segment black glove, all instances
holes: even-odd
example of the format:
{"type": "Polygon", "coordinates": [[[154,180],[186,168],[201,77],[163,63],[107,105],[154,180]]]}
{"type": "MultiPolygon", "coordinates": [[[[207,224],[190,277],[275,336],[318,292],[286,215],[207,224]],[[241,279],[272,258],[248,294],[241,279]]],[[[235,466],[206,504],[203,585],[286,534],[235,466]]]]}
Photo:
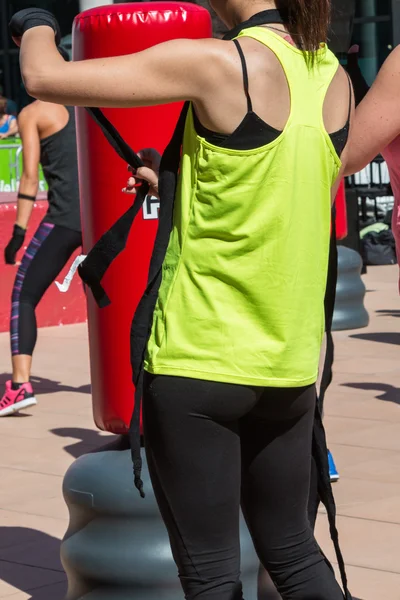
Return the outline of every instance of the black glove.
{"type": "Polygon", "coordinates": [[[5,264],[14,265],[16,261],[15,262],[16,255],[22,246],[25,238],[26,230],[16,224],[14,226],[13,235],[10,241],[4,251],[5,264]]]}
{"type": "Polygon", "coordinates": [[[61,39],[61,31],[58,23],[55,17],[49,11],[38,8],[29,8],[18,11],[14,14],[9,24],[9,29],[12,37],[17,38],[21,38],[26,31],[34,27],[41,26],[50,26],[55,32],[56,45],[59,46],[61,39]]]}

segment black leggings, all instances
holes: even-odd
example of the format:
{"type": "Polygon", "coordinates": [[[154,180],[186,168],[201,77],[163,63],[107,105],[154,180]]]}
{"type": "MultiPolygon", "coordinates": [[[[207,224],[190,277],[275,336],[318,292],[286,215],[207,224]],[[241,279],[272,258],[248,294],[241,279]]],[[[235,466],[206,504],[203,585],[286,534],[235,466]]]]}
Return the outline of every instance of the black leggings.
{"type": "Polygon", "coordinates": [[[33,237],[24,255],[16,277],[12,293],[12,305],[10,330],[12,355],[22,354],[27,355],[32,355],[37,340],[37,330],[35,309],[46,291],[61,271],[73,253],[82,243],[81,233],[72,230],[58,225],[42,222],[33,237]]]}
{"type": "Polygon", "coordinates": [[[260,561],[269,573],[283,600],[343,600],[343,595],[331,569],[325,560],[316,542],[308,519],[307,510],[310,482],[312,434],[316,396],[315,386],[291,389],[259,388],[166,376],[152,376],[146,373],[143,406],[144,436],[150,473],[158,504],[169,533],[172,551],[187,600],[243,600],[240,579],[239,508],[241,504],[260,561]]]}

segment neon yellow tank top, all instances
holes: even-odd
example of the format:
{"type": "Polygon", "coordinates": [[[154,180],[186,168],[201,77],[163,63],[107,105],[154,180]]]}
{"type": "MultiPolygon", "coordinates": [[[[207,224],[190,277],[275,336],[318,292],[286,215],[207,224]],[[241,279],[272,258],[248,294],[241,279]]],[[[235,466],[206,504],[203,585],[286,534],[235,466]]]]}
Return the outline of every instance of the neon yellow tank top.
{"type": "Polygon", "coordinates": [[[281,62],[289,84],[291,99],[291,113],[283,133],[273,142],[265,146],[245,151],[222,148],[210,144],[195,132],[191,108],[186,120],[178,188],[174,210],[173,227],[163,268],[162,281],[155,310],[144,368],[151,373],[257,386],[296,387],[314,383],[317,378],[319,357],[324,327],[324,297],[326,285],[330,231],[331,188],[338,175],[341,163],[323,123],[323,107],[326,93],[338,67],[338,60],[325,46],[319,51],[315,67],[308,67],[302,52],[266,28],[256,27],[242,31],[241,36],[252,37],[269,47],[281,62]]]}

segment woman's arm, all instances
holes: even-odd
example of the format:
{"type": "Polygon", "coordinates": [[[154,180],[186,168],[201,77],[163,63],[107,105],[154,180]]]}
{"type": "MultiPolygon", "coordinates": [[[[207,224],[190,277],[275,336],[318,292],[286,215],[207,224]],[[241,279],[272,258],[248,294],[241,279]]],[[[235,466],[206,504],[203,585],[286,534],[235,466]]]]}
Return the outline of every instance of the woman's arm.
{"type": "Polygon", "coordinates": [[[366,96],[358,107],[353,121],[348,154],[346,162],[346,176],[361,170],[386,148],[388,144],[400,134],[400,45],[390,55],[384,64],[375,82],[366,96]]]}
{"type": "Polygon", "coordinates": [[[19,116],[19,125],[23,148],[23,170],[19,187],[19,195],[27,196],[32,199],[18,197],[16,224],[22,228],[27,229],[33,209],[35,199],[38,191],[39,179],[40,147],[40,141],[36,118],[33,104],[23,109],[19,116]]]}
{"type": "Polygon", "coordinates": [[[105,107],[127,107],[162,104],[176,101],[201,99],[213,76],[213,66],[218,60],[219,40],[175,40],[166,42],[135,54],[117,57],[66,63],[57,52],[53,28],[46,26],[39,26],[28,30],[22,37],[20,58],[22,75],[27,92],[32,96],[41,100],[67,105],[105,107]]]}

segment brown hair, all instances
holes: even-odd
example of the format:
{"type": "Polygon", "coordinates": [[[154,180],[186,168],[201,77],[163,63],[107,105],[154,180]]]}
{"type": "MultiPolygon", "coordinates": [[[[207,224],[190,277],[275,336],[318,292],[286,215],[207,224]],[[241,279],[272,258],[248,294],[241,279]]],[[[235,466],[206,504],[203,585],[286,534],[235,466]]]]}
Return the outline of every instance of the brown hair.
{"type": "Polygon", "coordinates": [[[303,51],[314,52],[319,49],[321,42],[326,42],[327,40],[331,16],[331,0],[276,0],[277,7],[287,19],[288,29],[298,45],[303,51]]]}
{"type": "Polygon", "coordinates": [[[6,113],[7,103],[7,99],[3,97],[0,96],[0,117],[4,116],[6,113]]]}

